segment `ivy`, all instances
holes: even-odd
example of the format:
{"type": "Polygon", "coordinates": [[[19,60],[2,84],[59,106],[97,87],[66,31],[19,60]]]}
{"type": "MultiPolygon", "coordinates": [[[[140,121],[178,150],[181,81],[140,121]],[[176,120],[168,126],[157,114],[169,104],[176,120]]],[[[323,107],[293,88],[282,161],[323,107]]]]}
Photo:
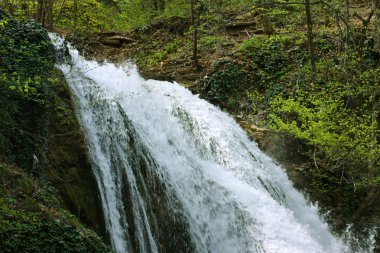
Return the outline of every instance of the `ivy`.
{"type": "Polygon", "coordinates": [[[60,196],[56,189],[37,180],[16,166],[1,164],[0,167],[0,241],[1,245],[0,252],[4,253],[23,252],[73,252],[82,253],[93,252],[106,253],[111,251],[94,232],[84,227],[77,219],[66,210],[61,208],[61,201],[60,196]]]}
{"type": "Polygon", "coordinates": [[[248,73],[243,70],[236,64],[227,60],[215,61],[212,66],[215,71],[210,78],[208,84],[209,88],[208,95],[214,99],[219,100],[226,100],[229,96],[233,96],[238,90],[248,82],[248,73]]]}
{"type": "Polygon", "coordinates": [[[0,80],[0,104],[3,108],[0,111],[0,153],[5,156],[7,161],[11,162],[15,162],[27,170],[31,169],[33,155],[36,155],[42,162],[48,116],[49,98],[49,93],[47,87],[48,82],[48,77],[52,70],[54,65],[53,49],[46,31],[41,26],[34,22],[21,23],[13,19],[8,15],[0,10],[0,19],[4,25],[0,31],[0,80]]]}

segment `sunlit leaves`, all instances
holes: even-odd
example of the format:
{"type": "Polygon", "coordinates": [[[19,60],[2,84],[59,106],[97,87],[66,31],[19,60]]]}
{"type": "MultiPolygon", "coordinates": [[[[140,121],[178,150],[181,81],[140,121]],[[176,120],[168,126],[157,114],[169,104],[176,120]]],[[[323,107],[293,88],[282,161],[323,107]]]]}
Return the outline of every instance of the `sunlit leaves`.
{"type": "MultiPolygon", "coordinates": [[[[365,109],[350,108],[347,103],[347,96],[353,95],[350,86],[338,88],[341,85],[334,83],[330,83],[318,93],[306,92],[300,89],[293,97],[285,98],[279,96],[272,100],[271,105],[272,112],[270,115],[271,125],[277,129],[288,132],[299,138],[306,140],[310,144],[316,146],[322,149],[328,156],[347,164],[354,163],[362,163],[366,164],[375,158],[374,156],[378,154],[380,150],[380,145],[373,141],[373,136],[379,136],[379,131],[377,127],[374,128],[373,121],[369,107],[366,114],[365,109]]],[[[371,101],[366,101],[366,103],[371,103],[371,101]]]]}

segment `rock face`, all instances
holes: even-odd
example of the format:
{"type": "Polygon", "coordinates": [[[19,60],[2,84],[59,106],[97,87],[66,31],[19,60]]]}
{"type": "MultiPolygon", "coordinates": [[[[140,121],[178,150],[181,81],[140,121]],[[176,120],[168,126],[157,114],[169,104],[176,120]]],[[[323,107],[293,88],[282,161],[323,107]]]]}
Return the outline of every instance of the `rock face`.
{"type": "MultiPolygon", "coordinates": [[[[68,87],[61,73],[54,69],[54,50],[47,33],[40,25],[34,22],[21,23],[13,19],[7,14],[0,10],[0,88],[0,165],[5,173],[0,173],[0,214],[5,216],[15,224],[14,229],[21,233],[26,232],[16,224],[25,222],[23,217],[41,217],[41,227],[45,218],[58,230],[64,230],[68,222],[62,218],[51,219],[52,214],[73,217],[74,227],[83,228],[83,223],[105,237],[104,220],[96,181],[86,154],[85,141],[76,118],[68,87]],[[22,179],[27,181],[26,185],[12,185],[9,179],[14,175],[23,174],[22,179]],[[13,210],[16,206],[17,211],[23,210],[24,214],[14,216],[13,210]],[[15,193],[8,205],[8,193],[15,193]],[[54,199],[54,207],[50,203],[45,203],[47,199],[54,199]],[[25,194],[17,189],[25,189],[25,194]],[[41,189],[48,189],[44,194],[41,189]],[[55,208],[52,212],[48,210],[55,208]]],[[[15,244],[11,232],[3,234],[6,238],[0,236],[0,245],[4,240],[9,247],[1,247],[0,252],[30,252],[25,248],[12,248],[15,244]]],[[[21,247],[39,247],[27,244],[28,241],[36,241],[36,237],[28,231],[20,242],[21,247]]],[[[78,244],[83,243],[79,235],[77,239],[69,235],[57,243],[69,243],[70,238],[78,244]]],[[[7,224],[1,222],[5,219],[0,218],[0,231],[7,232],[7,224]]],[[[48,245],[43,245],[40,250],[48,252],[62,252],[62,250],[48,250],[48,245]]],[[[83,252],[82,249],[76,248],[73,252],[83,252]]],[[[97,236],[97,241],[104,245],[97,236]]],[[[48,231],[43,226],[42,231],[48,231]]],[[[35,221],[31,218],[30,223],[35,221]]]]}
{"type": "Polygon", "coordinates": [[[85,223],[102,235],[106,235],[100,197],[96,181],[92,171],[91,164],[87,156],[85,140],[83,133],[78,123],[71,98],[71,93],[62,73],[55,69],[54,76],[58,82],[52,85],[52,99],[54,106],[52,110],[49,124],[48,143],[48,152],[49,164],[46,168],[44,173],[58,190],[62,196],[66,206],[78,217],[85,223]]]}

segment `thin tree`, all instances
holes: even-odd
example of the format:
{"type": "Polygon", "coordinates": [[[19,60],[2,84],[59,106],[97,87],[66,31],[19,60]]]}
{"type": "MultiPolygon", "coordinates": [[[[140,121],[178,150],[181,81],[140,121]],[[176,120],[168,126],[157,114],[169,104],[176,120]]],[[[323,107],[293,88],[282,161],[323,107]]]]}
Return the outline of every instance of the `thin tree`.
{"type": "Polygon", "coordinates": [[[53,6],[53,0],[38,0],[37,15],[37,19],[41,24],[44,27],[49,30],[53,30],[53,10],[52,12],[53,6]]]}
{"type": "Polygon", "coordinates": [[[314,74],[316,70],[315,61],[315,55],[313,39],[313,26],[311,13],[310,0],[305,0],[305,7],[307,26],[307,35],[308,43],[310,58],[311,69],[313,74],[314,74]]]}
{"type": "Polygon", "coordinates": [[[199,69],[200,68],[198,60],[198,35],[199,13],[197,6],[198,3],[197,0],[191,0],[191,20],[193,31],[193,54],[192,58],[193,62],[193,66],[195,69],[199,69]]]}

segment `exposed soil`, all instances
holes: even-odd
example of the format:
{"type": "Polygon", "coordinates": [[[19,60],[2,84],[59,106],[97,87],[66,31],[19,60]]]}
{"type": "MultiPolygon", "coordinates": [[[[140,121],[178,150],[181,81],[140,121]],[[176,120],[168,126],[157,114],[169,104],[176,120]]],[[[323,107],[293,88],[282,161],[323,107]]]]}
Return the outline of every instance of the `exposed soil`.
{"type": "Polygon", "coordinates": [[[86,56],[100,61],[105,60],[113,62],[122,62],[128,60],[136,62],[142,76],[148,79],[175,81],[185,86],[192,86],[196,85],[208,74],[212,71],[211,64],[214,61],[233,56],[237,46],[245,40],[253,36],[264,33],[259,20],[257,13],[231,12],[214,14],[219,17],[215,20],[206,22],[200,36],[198,50],[198,59],[200,67],[197,69],[193,67],[192,58],[192,34],[186,34],[190,26],[190,21],[184,18],[174,17],[167,20],[155,20],[151,26],[138,29],[128,32],[109,32],[89,35],[67,34],[67,39],[73,42],[77,48],[84,51],[86,56]],[[147,58],[160,51],[166,52],[162,59],[160,57],[155,61],[146,62],[143,58],[147,58]],[[218,41],[205,41],[206,45],[201,42],[211,36],[218,41]],[[174,49],[168,49],[166,45],[175,43],[174,49]]]}

